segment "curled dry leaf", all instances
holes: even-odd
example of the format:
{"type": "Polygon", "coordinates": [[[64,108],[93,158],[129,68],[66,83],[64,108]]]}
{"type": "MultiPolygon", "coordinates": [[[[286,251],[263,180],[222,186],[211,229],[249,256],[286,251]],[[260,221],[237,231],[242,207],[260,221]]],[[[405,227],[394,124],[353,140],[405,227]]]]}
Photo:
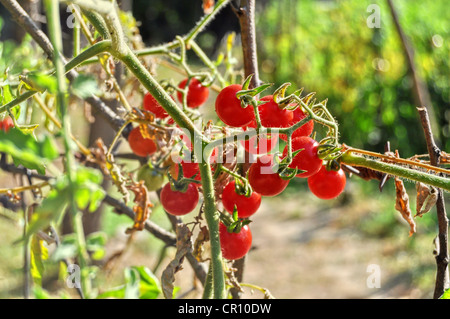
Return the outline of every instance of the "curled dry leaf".
{"type": "Polygon", "coordinates": [[[112,154],[108,154],[108,150],[101,138],[96,139],[96,147],[90,148],[90,153],[83,162],[85,163],[97,166],[101,169],[102,173],[106,176],[110,176],[114,184],[118,189],[123,196],[125,202],[128,203],[129,201],[129,195],[126,184],[128,180],[122,173],[121,169],[115,162],[114,158],[112,154]]]}
{"type": "Polygon", "coordinates": [[[202,255],[203,255],[204,249],[204,243],[209,241],[209,232],[206,226],[202,226],[201,228],[200,226],[200,230],[195,241],[194,246],[193,254],[196,259],[200,262],[204,262],[205,260],[202,255]]]}
{"type": "Polygon", "coordinates": [[[395,177],[396,196],[396,200],[395,209],[400,212],[404,220],[408,222],[410,229],[409,236],[411,236],[415,233],[416,229],[416,225],[413,219],[409,203],[409,197],[407,193],[402,180],[397,177],[395,177]]]}
{"type": "Polygon", "coordinates": [[[148,191],[144,184],[144,181],[140,181],[137,183],[135,183],[128,187],[135,195],[134,201],[135,205],[134,205],[133,209],[135,216],[133,227],[126,230],[126,233],[129,234],[135,231],[141,231],[144,229],[145,223],[149,216],[151,212],[151,207],[153,207],[152,203],[149,200],[148,191]]]}
{"type": "Polygon", "coordinates": [[[163,272],[161,278],[161,283],[164,296],[168,299],[173,299],[173,291],[174,287],[173,283],[175,279],[175,273],[182,269],[182,265],[185,255],[192,252],[192,239],[191,241],[192,234],[189,228],[184,224],[179,223],[176,227],[176,231],[177,239],[176,246],[177,250],[174,258],[169,264],[163,272]]]}
{"type": "Polygon", "coordinates": [[[430,211],[431,209],[436,203],[438,197],[438,193],[435,187],[425,185],[425,184],[418,182],[416,185],[417,194],[416,201],[416,213],[415,217],[417,216],[422,217],[422,215],[430,211]]]}

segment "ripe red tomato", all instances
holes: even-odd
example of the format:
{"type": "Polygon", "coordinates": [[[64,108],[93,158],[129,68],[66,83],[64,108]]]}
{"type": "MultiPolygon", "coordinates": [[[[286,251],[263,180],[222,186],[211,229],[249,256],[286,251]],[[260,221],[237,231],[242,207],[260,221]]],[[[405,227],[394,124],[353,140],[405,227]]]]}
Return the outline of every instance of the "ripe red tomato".
{"type": "MultiPolygon", "coordinates": [[[[187,106],[193,108],[197,108],[206,102],[209,95],[209,88],[202,85],[200,81],[195,78],[192,78],[189,83],[187,95],[187,106]]],[[[179,88],[184,89],[188,80],[189,79],[185,79],[179,84],[179,88]]],[[[178,91],[177,96],[180,103],[183,103],[183,94],[178,91]]]]}
{"type": "MultiPolygon", "coordinates": [[[[278,138],[279,134],[275,133],[271,133],[266,135],[260,135],[258,140],[257,136],[252,137],[247,140],[241,140],[241,143],[247,151],[248,153],[253,154],[265,154],[273,150],[278,143],[278,138]]],[[[256,124],[254,120],[244,129],[246,130],[249,128],[256,128],[256,124]]]]}
{"type": "Polygon", "coordinates": [[[10,128],[14,127],[14,123],[11,117],[8,116],[1,121],[0,122],[0,130],[2,130],[6,132],[8,132],[10,128]]]}
{"type": "MultiPolygon", "coordinates": [[[[306,172],[297,174],[295,177],[306,178],[315,174],[319,171],[322,166],[322,160],[318,157],[317,153],[317,149],[319,144],[313,139],[307,136],[300,136],[292,139],[292,149],[294,153],[294,151],[302,149],[293,159],[289,167],[293,168],[297,168],[306,172]]],[[[287,144],[283,152],[283,158],[287,155],[288,150],[287,144]]]]}
{"type": "Polygon", "coordinates": [[[236,206],[238,213],[238,218],[247,218],[254,214],[259,209],[261,202],[261,195],[253,190],[252,194],[249,197],[236,193],[235,186],[235,181],[232,181],[225,186],[222,193],[222,202],[224,207],[231,215],[234,211],[234,207],[236,206]]]}
{"type": "Polygon", "coordinates": [[[252,241],[252,234],[250,228],[246,225],[242,227],[239,233],[232,233],[228,232],[227,227],[222,223],[220,223],[219,228],[219,234],[221,246],[222,256],[226,259],[230,260],[234,260],[239,259],[243,257],[247,254],[251,247],[252,241]]]}
{"type": "Polygon", "coordinates": [[[144,95],[143,104],[143,108],[148,111],[153,113],[157,119],[158,118],[163,119],[167,117],[168,115],[166,111],[164,109],[154,97],[148,92],[144,95]]]}
{"type": "MultiPolygon", "coordinates": [[[[314,121],[310,120],[295,130],[292,135],[292,139],[300,136],[310,136],[313,131],[314,127],[314,121]]],[[[287,126],[291,126],[297,123],[307,116],[307,114],[303,112],[300,108],[296,108],[293,112],[293,121],[287,126]]],[[[286,141],[288,137],[284,134],[280,134],[280,138],[286,141]]]]}
{"type": "Polygon", "coordinates": [[[248,180],[253,190],[263,196],[274,196],[279,194],[286,188],[289,183],[289,180],[285,180],[280,177],[278,173],[274,173],[272,170],[272,166],[274,165],[274,159],[272,155],[264,155],[259,157],[255,163],[251,164],[248,173],[248,180]]]}
{"type": "Polygon", "coordinates": [[[185,215],[189,213],[195,209],[198,203],[199,199],[199,195],[197,187],[191,183],[188,186],[186,191],[184,192],[172,190],[170,183],[167,183],[163,188],[160,194],[160,200],[161,204],[166,211],[170,214],[177,216],[185,215]]]}
{"type": "Polygon", "coordinates": [[[240,100],[236,97],[236,93],[241,90],[242,90],[242,86],[238,84],[233,84],[228,86],[221,90],[216,99],[215,104],[215,109],[218,116],[224,123],[230,126],[235,127],[242,127],[248,125],[254,118],[254,108],[250,105],[245,108],[242,108],[240,100]]]}
{"type": "MultiPolygon", "coordinates": [[[[183,177],[188,178],[194,178],[194,180],[201,181],[201,177],[198,163],[194,162],[187,162],[183,160],[180,163],[180,164],[183,170],[183,177]]],[[[173,177],[176,179],[178,178],[179,170],[179,164],[177,163],[176,162],[173,173],[173,177]]],[[[199,187],[202,185],[197,183],[192,183],[196,186],[199,187]]]]}
{"type": "Polygon", "coordinates": [[[270,101],[260,106],[259,107],[259,112],[261,123],[264,127],[288,127],[293,121],[294,116],[293,111],[286,109],[281,109],[277,103],[273,99],[273,95],[269,95],[261,98],[260,101],[270,101]]]}
{"type": "Polygon", "coordinates": [[[345,187],[346,183],[346,177],[344,172],[341,168],[337,171],[331,170],[327,170],[326,166],[322,166],[318,173],[308,178],[308,184],[309,188],[313,194],[319,198],[324,199],[332,199],[338,197],[343,191],[345,187]]]}
{"type": "Polygon", "coordinates": [[[135,154],[139,156],[144,157],[151,155],[156,152],[157,148],[157,146],[155,142],[151,139],[144,138],[141,133],[140,128],[139,126],[138,126],[131,130],[128,137],[128,141],[131,149],[135,154]]]}

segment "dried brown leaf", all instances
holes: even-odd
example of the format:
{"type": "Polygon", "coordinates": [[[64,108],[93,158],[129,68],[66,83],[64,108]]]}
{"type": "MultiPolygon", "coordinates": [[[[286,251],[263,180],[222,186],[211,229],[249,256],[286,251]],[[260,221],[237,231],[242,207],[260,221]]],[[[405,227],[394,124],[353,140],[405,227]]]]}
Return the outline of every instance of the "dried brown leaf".
{"type": "Polygon", "coordinates": [[[172,299],[174,286],[175,274],[182,269],[182,265],[185,255],[192,252],[192,239],[191,241],[192,234],[189,228],[185,224],[177,224],[176,229],[177,240],[176,245],[177,250],[174,258],[169,264],[163,272],[161,278],[161,283],[164,296],[168,299],[172,299]]]}
{"type": "Polygon", "coordinates": [[[416,213],[415,217],[417,216],[422,217],[425,213],[429,212],[436,202],[438,197],[438,193],[436,188],[426,185],[422,183],[418,182],[416,185],[417,194],[416,201],[416,213]]]}
{"type": "Polygon", "coordinates": [[[209,241],[209,232],[206,226],[202,226],[201,228],[200,226],[200,230],[194,243],[194,247],[193,254],[196,259],[200,262],[204,262],[205,260],[202,255],[203,255],[204,249],[204,243],[209,241]]]}
{"type": "Polygon", "coordinates": [[[131,233],[135,231],[141,231],[144,229],[146,221],[150,215],[151,211],[152,204],[149,199],[148,191],[144,184],[144,181],[140,181],[137,183],[135,183],[127,187],[135,194],[134,200],[135,206],[134,204],[133,209],[135,216],[133,227],[126,230],[127,234],[131,233]]]}
{"type": "Polygon", "coordinates": [[[402,180],[397,177],[395,177],[396,196],[396,200],[395,209],[400,212],[404,220],[409,223],[410,229],[409,236],[411,236],[415,233],[416,229],[416,225],[413,219],[409,203],[409,197],[407,193],[402,180]]]}

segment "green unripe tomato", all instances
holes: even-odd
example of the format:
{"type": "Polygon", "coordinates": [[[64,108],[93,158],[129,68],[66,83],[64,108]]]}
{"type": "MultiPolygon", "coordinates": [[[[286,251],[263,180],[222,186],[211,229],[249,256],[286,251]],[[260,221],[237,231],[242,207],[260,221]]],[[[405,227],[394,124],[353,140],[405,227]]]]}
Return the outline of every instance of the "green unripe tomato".
{"type": "Polygon", "coordinates": [[[148,165],[144,165],[139,169],[137,173],[137,177],[138,181],[143,180],[146,187],[147,187],[148,191],[155,191],[161,188],[165,182],[165,176],[162,171],[153,168],[148,165]]]}

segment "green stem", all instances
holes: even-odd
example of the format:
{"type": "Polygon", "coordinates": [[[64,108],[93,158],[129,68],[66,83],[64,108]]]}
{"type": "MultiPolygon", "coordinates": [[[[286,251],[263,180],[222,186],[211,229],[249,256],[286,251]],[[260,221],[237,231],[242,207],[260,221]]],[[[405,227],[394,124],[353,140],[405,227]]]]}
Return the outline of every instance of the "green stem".
{"type": "Polygon", "coordinates": [[[69,61],[65,66],[65,73],[69,72],[71,70],[79,65],[85,61],[102,53],[107,52],[111,49],[111,41],[109,40],[103,40],[91,46],[69,61]]]}
{"type": "Polygon", "coordinates": [[[205,280],[204,290],[203,292],[202,299],[212,299],[213,295],[213,291],[212,290],[213,286],[212,275],[212,263],[210,263],[209,268],[206,279],[205,280]]]}
{"type": "Polygon", "coordinates": [[[35,94],[39,92],[37,91],[27,91],[8,103],[0,107],[0,114],[7,111],[13,107],[25,101],[29,98],[33,96],[35,94]]]}
{"type": "Polygon", "coordinates": [[[57,81],[57,103],[62,121],[61,122],[63,130],[62,134],[65,153],[65,168],[68,179],[69,186],[72,190],[69,204],[69,208],[74,217],[74,229],[76,233],[80,252],[79,256],[82,282],[82,288],[85,296],[89,296],[88,278],[84,270],[87,264],[88,255],[84,236],[81,212],[78,211],[74,195],[75,187],[73,182],[74,176],[73,167],[73,153],[69,144],[70,136],[70,119],[67,110],[67,104],[66,97],[68,90],[65,75],[64,64],[60,52],[62,52],[62,39],[61,26],[59,12],[59,0],[45,0],[44,2],[47,14],[48,27],[50,35],[50,39],[54,48],[53,62],[55,67],[55,74],[57,81]]]}
{"type": "MultiPolygon", "coordinates": [[[[200,173],[202,177],[202,184],[204,199],[204,212],[210,235],[211,255],[212,279],[213,297],[216,299],[225,299],[225,282],[220,241],[219,232],[219,227],[220,215],[216,208],[215,195],[211,167],[209,159],[211,154],[205,154],[206,160],[204,161],[200,161],[199,166],[200,173]]],[[[205,149],[205,143],[203,150],[205,149]]]]}
{"type": "Polygon", "coordinates": [[[203,135],[185,113],[180,110],[175,102],[150,73],[142,64],[133,52],[128,48],[126,55],[122,56],[118,55],[117,58],[121,60],[151,94],[160,104],[179,126],[187,129],[192,137],[196,138],[197,136],[200,140],[204,139],[203,135]]]}
{"type": "Polygon", "coordinates": [[[368,168],[385,173],[403,178],[433,186],[437,187],[450,192],[450,179],[444,177],[438,176],[421,171],[412,169],[402,166],[384,162],[379,160],[375,160],[356,155],[349,152],[345,152],[340,158],[340,163],[347,164],[353,166],[359,166],[368,168]]]}

